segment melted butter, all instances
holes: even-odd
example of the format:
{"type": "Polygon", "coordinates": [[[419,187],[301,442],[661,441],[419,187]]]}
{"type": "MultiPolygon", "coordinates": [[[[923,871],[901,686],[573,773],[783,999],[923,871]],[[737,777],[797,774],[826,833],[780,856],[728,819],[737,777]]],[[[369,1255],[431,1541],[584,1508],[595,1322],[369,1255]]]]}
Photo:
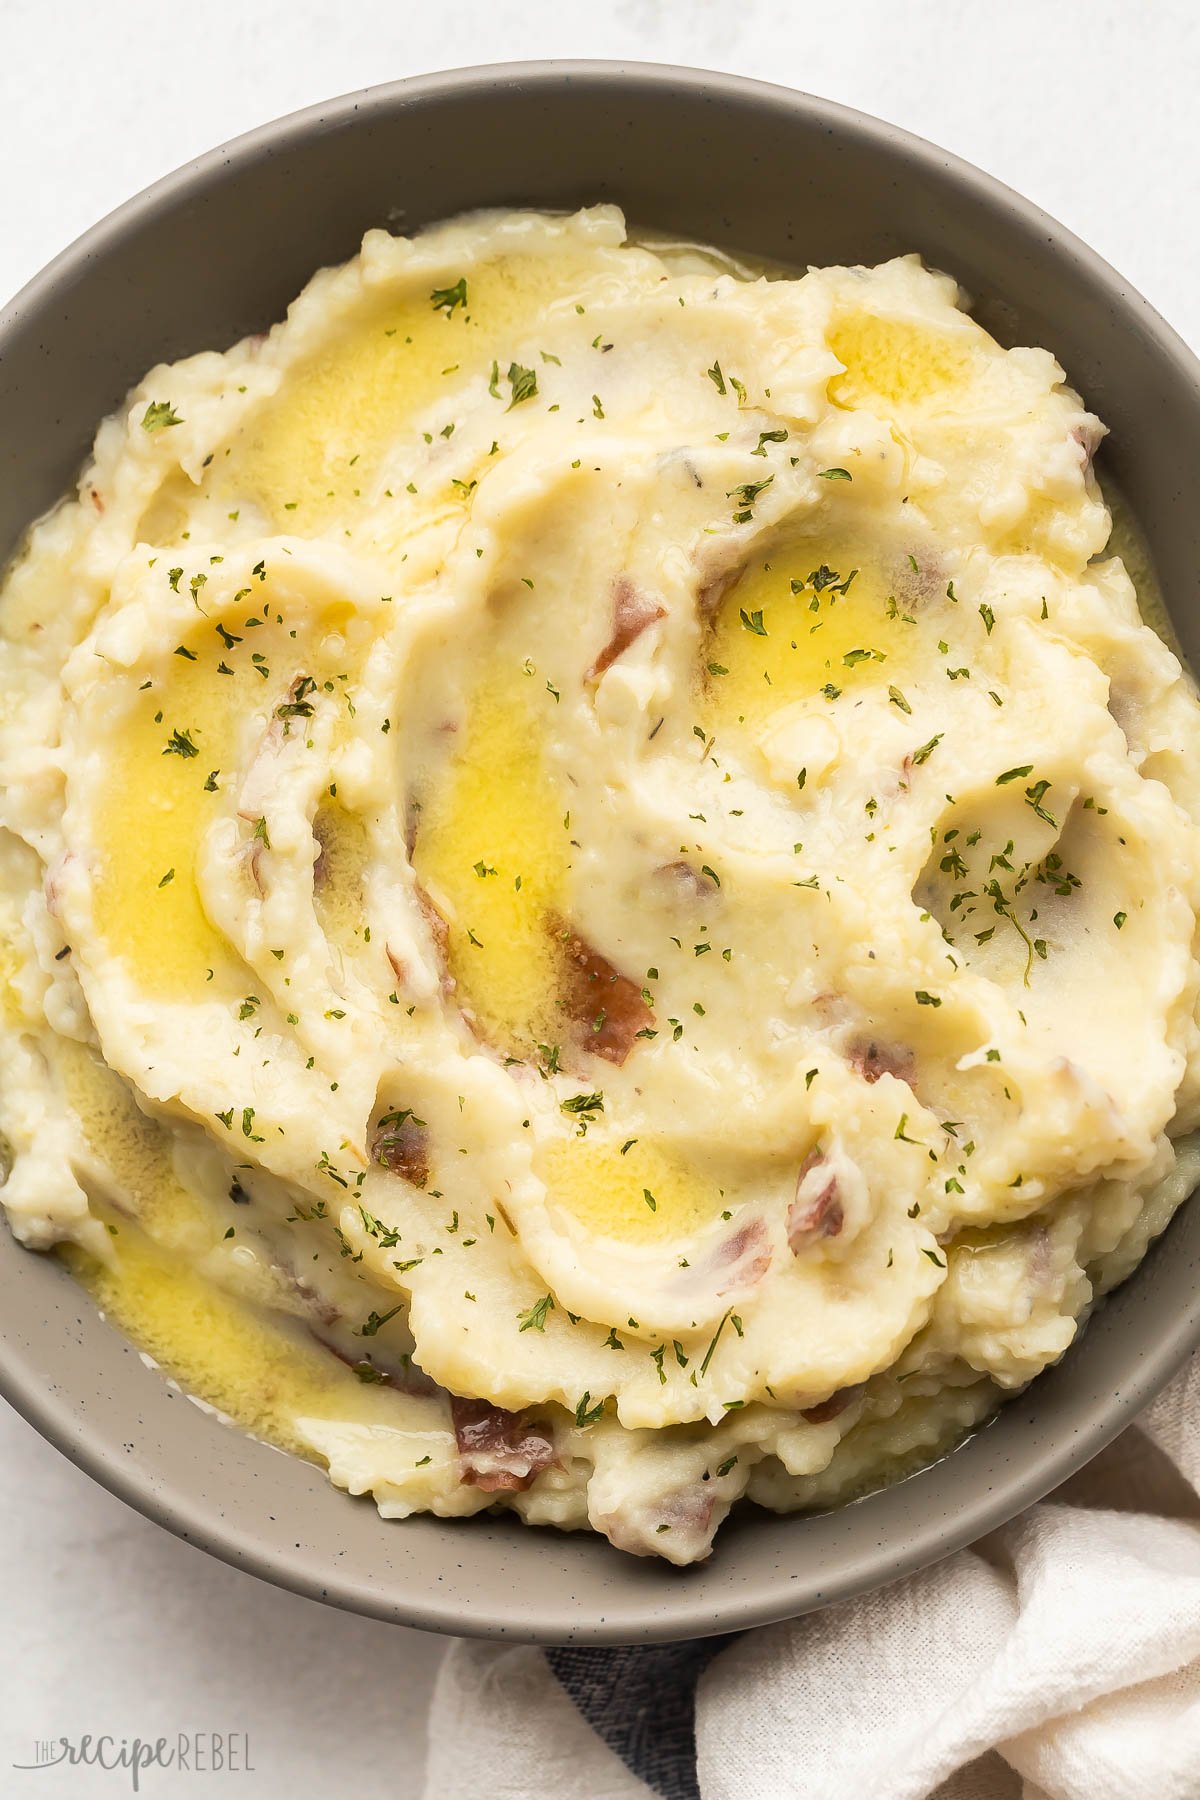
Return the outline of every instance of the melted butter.
{"type": "Polygon", "coordinates": [[[633,1243],[649,1243],[678,1238],[694,1232],[730,1208],[731,1202],[711,1171],[704,1172],[682,1159],[669,1147],[650,1139],[637,1139],[623,1156],[620,1142],[604,1140],[589,1132],[584,1138],[574,1137],[548,1144],[537,1154],[537,1172],[547,1185],[551,1203],[564,1209],[592,1235],[633,1243]]]}
{"type": "Polygon", "coordinates": [[[345,953],[352,954],[362,947],[367,872],[371,856],[370,839],[363,819],[335,802],[322,808],[313,825],[321,850],[318,867],[314,872],[314,912],[323,935],[345,953]]]}
{"type": "Polygon", "coordinates": [[[86,1046],[64,1037],[55,1044],[55,1060],[65,1099],[76,1116],[88,1146],[105,1165],[125,1207],[131,1208],[148,1233],[163,1247],[198,1256],[209,1251],[223,1234],[206,1205],[175,1177],[172,1159],[172,1137],[168,1130],[141,1111],[126,1084],[86,1046]]]}
{"type": "Polygon", "coordinates": [[[290,370],[280,391],[257,411],[212,475],[212,492],[231,500],[248,496],[280,530],[313,531],[372,493],[373,484],[404,425],[444,396],[449,424],[464,382],[473,374],[488,375],[495,360],[503,373],[529,329],[554,301],[586,295],[598,277],[585,252],[562,249],[547,257],[524,254],[504,255],[473,269],[467,278],[468,303],[450,312],[433,307],[428,276],[417,291],[369,298],[304,362],[290,370]]]}
{"type": "Polygon", "coordinates": [[[1123,493],[1110,479],[1102,481],[1102,494],[1111,516],[1111,533],[1101,559],[1119,557],[1134,586],[1142,621],[1153,630],[1181,661],[1187,662],[1167,609],[1149,543],[1133,510],[1123,493]]]}
{"type": "MultiPolygon", "coordinates": [[[[936,396],[943,399],[949,390],[968,387],[979,366],[979,354],[966,333],[942,331],[907,321],[854,312],[836,321],[828,334],[828,344],[846,371],[831,382],[828,395],[836,405],[849,409],[869,406],[880,399],[890,405],[921,403],[936,396]]],[[[986,335],[977,328],[981,345],[986,335]]]]}
{"type": "MultiPolygon", "coordinates": [[[[191,997],[206,991],[228,998],[245,990],[246,968],[206,912],[195,875],[201,839],[223,807],[221,792],[205,785],[214,773],[219,784],[241,779],[235,767],[241,721],[261,705],[265,682],[258,669],[282,662],[289,676],[310,671],[318,680],[325,679],[307,620],[294,630],[274,624],[248,628],[241,614],[228,618],[227,629],[242,641],[226,646],[211,623],[197,628],[182,646],[194,659],[172,657],[166,675],[137,696],[120,729],[120,760],[93,829],[101,855],[94,889],[94,913],[97,931],[126,963],[139,987],[149,995],[191,997]],[[197,754],[175,754],[168,748],[176,732],[187,735],[197,754]],[[256,653],[268,660],[257,666],[252,659],[256,653]]],[[[322,623],[331,630],[346,622],[348,608],[328,607],[322,623]]],[[[263,603],[257,598],[244,617],[261,619],[263,603]]],[[[277,665],[271,691],[279,685],[277,665]]]]}
{"type": "Polygon", "coordinates": [[[473,697],[460,747],[425,798],[412,862],[418,879],[449,912],[449,963],[461,1003],[475,1016],[486,1038],[524,1056],[536,1043],[557,1044],[561,1033],[557,996],[562,980],[562,950],[550,921],[563,911],[571,851],[562,808],[543,768],[537,747],[542,732],[529,691],[533,683],[518,665],[488,677],[473,697]]]}
{"type": "Polygon", "coordinates": [[[760,727],[783,707],[831,688],[844,692],[867,685],[896,684],[912,663],[918,631],[903,597],[904,587],[916,578],[906,560],[890,570],[878,544],[842,528],[819,534],[807,533],[785,539],[766,559],[753,562],[723,598],[705,660],[727,672],[710,676],[711,728],[760,727]],[[800,593],[792,593],[793,581],[805,583],[800,593]]]}
{"type": "Polygon", "coordinates": [[[301,1326],[225,1291],[195,1262],[219,1247],[228,1224],[176,1178],[169,1132],[138,1109],[127,1087],[85,1047],[64,1038],[55,1046],[60,1082],[91,1150],[106,1166],[122,1205],[119,1213],[93,1196],[90,1210],[107,1225],[112,1239],[113,1264],[104,1266],[73,1245],[58,1251],[110,1318],[190,1392],[234,1418],[243,1428],[298,1454],[312,1454],[296,1433],[294,1420],[306,1416],[379,1422],[395,1403],[386,1390],[363,1382],[338,1358],[306,1335],[301,1326]]]}
{"type": "Polygon", "coordinates": [[[303,1416],[375,1424],[395,1415],[397,1397],[385,1386],[361,1382],[354,1371],[295,1326],[262,1312],[226,1292],[148,1238],[136,1226],[93,1208],[112,1232],[113,1264],[106,1267],[71,1245],[57,1251],[109,1318],[191,1393],[230,1416],[247,1431],[311,1460],[312,1451],[297,1431],[295,1421],[303,1416]]]}
{"type": "Polygon", "coordinates": [[[5,1023],[13,1027],[19,1027],[29,1022],[26,1006],[18,986],[18,979],[24,960],[22,947],[10,939],[0,937],[0,1015],[5,1023]]]}
{"type": "Polygon", "coordinates": [[[153,995],[189,996],[213,986],[232,993],[240,964],[204,910],[196,880],[196,859],[200,838],[220,809],[218,795],[204,788],[209,771],[231,764],[232,733],[238,711],[251,703],[250,675],[244,670],[232,678],[212,677],[206,666],[182,661],[166,685],[139,694],[121,728],[120,760],[93,828],[101,854],[94,889],[95,926],[142,990],[153,995]],[[173,730],[188,731],[200,754],[192,758],[165,752],[173,730]]]}

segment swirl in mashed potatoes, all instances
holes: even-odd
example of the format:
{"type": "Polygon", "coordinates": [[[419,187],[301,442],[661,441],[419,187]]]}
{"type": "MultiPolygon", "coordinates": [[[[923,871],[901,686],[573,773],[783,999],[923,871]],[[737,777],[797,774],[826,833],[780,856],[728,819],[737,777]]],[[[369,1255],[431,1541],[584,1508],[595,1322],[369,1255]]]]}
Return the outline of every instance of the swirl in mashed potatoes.
{"type": "Polygon", "coordinates": [[[397,1516],[510,1506],[531,1522],[598,1529],[624,1550],[695,1561],[739,1495],[780,1510],[831,1505],[939,1455],[1068,1347],[1098,1294],[1130,1271],[1196,1179],[1197,1067],[1200,713],[1189,677],[1141,617],[1090,462],[1102,431],[1045,349],[1003,349],[967,315],[954,282],[911,259],[768,280],[707,251],[629,243],[616,210],[474,216],[405,240],[372,231],[354,262],[317,275],[270,335],[154,370],[101,431],[77,496],[40,523],[3,588],[0,895],[6,941],[0,1115],[12,1158],[3,1197],[14,1233],[33,1248],[59,1247],[108,1313],[191,1390],[397,1516]]]}

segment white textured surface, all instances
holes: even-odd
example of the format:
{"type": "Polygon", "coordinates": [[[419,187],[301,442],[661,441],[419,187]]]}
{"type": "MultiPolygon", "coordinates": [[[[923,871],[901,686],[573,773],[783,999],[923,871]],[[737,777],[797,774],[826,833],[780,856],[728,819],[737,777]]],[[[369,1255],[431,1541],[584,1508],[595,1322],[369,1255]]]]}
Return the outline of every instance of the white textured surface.
{"type": "MultiPolygon", "coordinates": [[[[0,0],[0,221],[0,295],[10,293],[94,219],[163,172],[223,139],[288,110],[376,81],[466,62],[550,56],[593,56],[723,67],[809,89],[890,118],[968,157],[1043,204],[1125,272],[1193,343],[1200,343],[1200,244],[1187,228],[1200,162],[1194,115],[1200,14],[1176,0],[1141,8],[1111,0],[1008,0],[1004,6],[945,5],[943,0],[743,0],[734,8],[720,0],[457,0],[456,6],[418,6],[406,0],[207,0],[195,7],[154,0],[0,0]]],[[[419,1792],[424,1710],[438,1651],[433,1639],[325,1610],[222,1567],[149,1525],[73,1470],[8,1410],[0,1410],[0,1794],[54,1799],[130,1792],[127,1775],[57,1769],[15,1774],[39,1736],[106,1732],[150,1738],[180,1730],[249,1731],[255,1775],[145,1775],[143,1793],[170,1798],[220,1792],[308,1800],[330,1793],[404,1800],[419,1792]]]]}

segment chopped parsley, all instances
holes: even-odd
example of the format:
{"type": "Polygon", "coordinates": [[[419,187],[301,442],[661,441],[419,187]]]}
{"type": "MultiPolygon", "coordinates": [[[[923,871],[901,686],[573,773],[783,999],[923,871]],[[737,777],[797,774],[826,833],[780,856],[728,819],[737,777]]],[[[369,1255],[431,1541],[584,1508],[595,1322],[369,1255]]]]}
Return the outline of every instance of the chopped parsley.
{"type": "Polygon", "coordinates": [[[180,424],[184,421],[175,411],[171,402],[151,402],[142,417],[141,422],[142,429],[149,433],[154,433],[180,424]]]}
{"type": "Polygon", "coordinates": [[[403,1310],[405,1303],[403,1300],[382,1315],[372,1310],[356,1334],[365,1337],[376,1335],[381,1327],[403,1310]]]}
{"type": "Polygon", "coordinates": [[[705,1375],[717,1347],[725,1326],[731,1317],[732,1309],[728,1309],[722,1317],[709,1344],[699,1369],[700,1377],[705,1375]]]}
{"type": "Polygon", "coordinates": [[[434,310],[444,310],[449,318],[459,306],[465,308],[467,303],[467,285],[464,277],[460,277],[454,286],[433,290],[429,296],[434,310]]]}
{"type": "Polygon", "coordinates": [[[286,722],[293,718],[313,716],[314,708],[308,696],[316,691],[317,683],[310,677],[306,675],[299,678],[294,684],[290,698],[275,709],[275,716],[286,722]]]}
{"type": "Polygon", "coordinates": [[[190,731],[181,731],[177,729],[172,732],[162,753],[164,755],[175,754],[185,759],[196,758],[199,754],[199,750],[192,738],[190,731]]]}
{"type": "Polygon", "coordinates": [[[753,507],[758,498],[774,481],[774,475],[769,475],[761,481],[744,483],[727,492],[727,498],[735,499],[734,523],[748,523],[753,518],[753,507]]]}
{"type": "Polygon", "coordinates": [[[1057,828],[1057,820],[1041,805],[1046,793],[1052,785],[1048,780],[1043,779],[1025,788],[1025,799],[1037,816],[1052,826],[1057,828]]]}
{"type": "Polygon", "coordinates": [[[508,375],[511,391],[511,397],[508,410],[512,410],[515,406],[536,396],[538,392],[537,374],[534,369],[513,362],[509,364],[508,375]]]}
{"type": "Polygon", "coordinates": [[[597,1091],[589,1094],[583,1093],[568,1097],[560,1102],[560,1108],[563,1112],[583,1118],[603,1111],[604,1099],[602,1092],[597,1091]]]}
{"type": "Polygon", "coordinates": [[[547,1314],[556,1307],[552,1294],[548,1292],[538,1300],[525,1312],[518,1314],[519,1331],[535,1330],[544,1333],[547,1314]]]}

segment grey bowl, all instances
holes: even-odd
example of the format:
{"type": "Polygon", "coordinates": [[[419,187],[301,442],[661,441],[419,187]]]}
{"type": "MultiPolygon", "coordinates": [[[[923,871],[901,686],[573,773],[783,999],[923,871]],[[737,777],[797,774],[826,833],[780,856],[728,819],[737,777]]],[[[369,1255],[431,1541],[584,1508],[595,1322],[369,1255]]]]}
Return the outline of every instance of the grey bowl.
{"type": "MultiPolygon", "coordinates": [[[[1103,456],[1146,529],[1178,635],[1193,658],[1200,649],[1200,512],[1184,479],[1200,464],[1200,366],[1146,302],[1077,239],[992,179],[905,133],[821,100],[723,75],[633,65],[541,63],[446,73],[369,90],[270,124],[176,172],[99,224],[30,284],[0,318],[0,554],[69,486],[99,421],[153,361],[226,344],[277,319],[315,268],[351,256],[367,226],[409,229],[465,208],[511,203],[553,207],[616,199],[633,221],[787,263],[870,262],[914,249],[967,285],[982,323],[1003,341],[1048,345],[1113,432],[1103,456]]],[[[1002,1522],[1064,1479],[1128,1423],[1200,1341],[1200,1208],[1185,1208],[1130,1282],[1109,1299],[1065,1359],[952,1456],[890,1489],[826,1516],[781,1518],[748,1508],[726,1524],[710,1563],[684,1572],[622,1557],[600,1539],[531,1531],[509,1520],[381,1522],[372,1506],[335,1492],[319,1471],[222,1426],[150,1370],[53,1261],[25,1253],[0,1229],[0,1390],[43,1434],[108,1488],[189,1541],[263,1577],[347,1608],[436,1630],[533,1641],[628,1642],[713,1633],[791,1616],[929,1564],[1002,1522]]]]}

